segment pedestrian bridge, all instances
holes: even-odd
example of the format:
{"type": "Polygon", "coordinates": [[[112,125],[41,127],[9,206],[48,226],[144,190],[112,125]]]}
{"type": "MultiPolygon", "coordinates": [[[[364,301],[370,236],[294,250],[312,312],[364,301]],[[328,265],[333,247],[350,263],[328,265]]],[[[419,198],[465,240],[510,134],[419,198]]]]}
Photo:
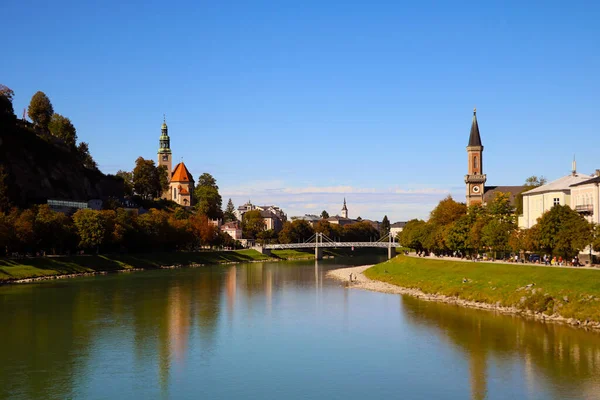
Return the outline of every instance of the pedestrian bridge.
{"type": "Polygon", "coordinates": [[[395,241],[393,237],[389,234],[377,241],[367,242],[341,242],[332,240],[321,233],[316,233],[303,243],[277,244],[269,244],[261,246],[256,246],[253,248],[264,254],[269,254],[273,250],[296,249],[306,249],[315,248],[315,259],[319,260],[323,257],[322,250],[324,248],[388,248],[388,258],[393,258],[396,254],[396,247],[400,247],[400,244],[395,241]]]}

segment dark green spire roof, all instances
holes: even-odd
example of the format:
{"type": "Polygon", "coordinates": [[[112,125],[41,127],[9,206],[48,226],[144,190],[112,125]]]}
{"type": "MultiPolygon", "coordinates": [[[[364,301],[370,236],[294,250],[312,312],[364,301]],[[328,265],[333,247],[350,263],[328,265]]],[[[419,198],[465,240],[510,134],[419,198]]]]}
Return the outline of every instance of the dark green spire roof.
{"type": "Polygon", "coordinates": [[[482,144],[476,116],[476,109],[474,109],[472,124],[471,128],[469,141],[468,146],[482,146],[482,144]]]}

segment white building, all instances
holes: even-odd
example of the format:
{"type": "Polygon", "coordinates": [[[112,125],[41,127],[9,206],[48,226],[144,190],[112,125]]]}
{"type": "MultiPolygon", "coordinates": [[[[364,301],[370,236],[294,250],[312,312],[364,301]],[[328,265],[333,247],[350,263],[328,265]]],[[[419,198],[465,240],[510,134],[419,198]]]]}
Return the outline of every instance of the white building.
{"type": "Polygon", "coordinates": [[[600,224],[600,170],[596,170],[596,177],[571,185],[571,208],[583,215],[589,222],[600,224]]]}
{"type": "Polygon", "coordinates": [[[591,175],[581,174],[576,172],[576,165],[574,160],[572,173],[547,184],[533,189],[523,193],[523,215],[519,216],[518,221],[519,228],[528,229],[535,225],[539,217],[556,205],[567,205],[571,206],[571,186],[592,179],[591,175]]]}
{"type": "Polygon", "coordinates": [[[220,230],[225,233],[232,237],[234,240],[238,240],[242,239],[242,230],[238,222],[236,221],[234,222],[229,222],[222,225],[221,224],[220,230]]]}
{"type": "Polygon", "coordinates": [[[390,233],[392,236],[392,237],[396,238],[399,233],[402,232],[406,224],[406,222],[397,222],[390,225],[390,233]]]}

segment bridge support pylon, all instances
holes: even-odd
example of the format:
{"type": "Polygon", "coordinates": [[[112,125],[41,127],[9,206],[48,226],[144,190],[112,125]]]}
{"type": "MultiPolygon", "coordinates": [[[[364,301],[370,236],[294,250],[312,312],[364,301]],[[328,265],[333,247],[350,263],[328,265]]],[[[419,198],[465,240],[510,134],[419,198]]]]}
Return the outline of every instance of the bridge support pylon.
{"type": "Polygon", "coordinates": [[[322,260],[323,258],[323,250],[320,244],[322,244],[322,233],[316,233],[315,240],[315,260],[322,260]]]}
{"type": "Polygon", "coordinates": [[[396,255],[396,248],[394,247],[388,247],[388,259],[391,259],[395,257],[396,255]]]}

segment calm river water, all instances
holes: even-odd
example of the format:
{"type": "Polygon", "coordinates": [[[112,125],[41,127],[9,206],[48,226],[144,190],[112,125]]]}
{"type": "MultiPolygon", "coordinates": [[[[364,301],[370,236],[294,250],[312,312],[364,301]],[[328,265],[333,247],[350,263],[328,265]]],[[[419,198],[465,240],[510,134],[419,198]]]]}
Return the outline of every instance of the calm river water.
{"type": "Polygon", "coordinates": [[[151,271],[0,287],[0,399],[451,399],[600,399],[600,335],[570,328],[397,296],[342,288],[340,283],[324,278],[327,269],[376,262],[372,259],[351,258],[347,263],[337,260],[269,263],[151,271]]]}

